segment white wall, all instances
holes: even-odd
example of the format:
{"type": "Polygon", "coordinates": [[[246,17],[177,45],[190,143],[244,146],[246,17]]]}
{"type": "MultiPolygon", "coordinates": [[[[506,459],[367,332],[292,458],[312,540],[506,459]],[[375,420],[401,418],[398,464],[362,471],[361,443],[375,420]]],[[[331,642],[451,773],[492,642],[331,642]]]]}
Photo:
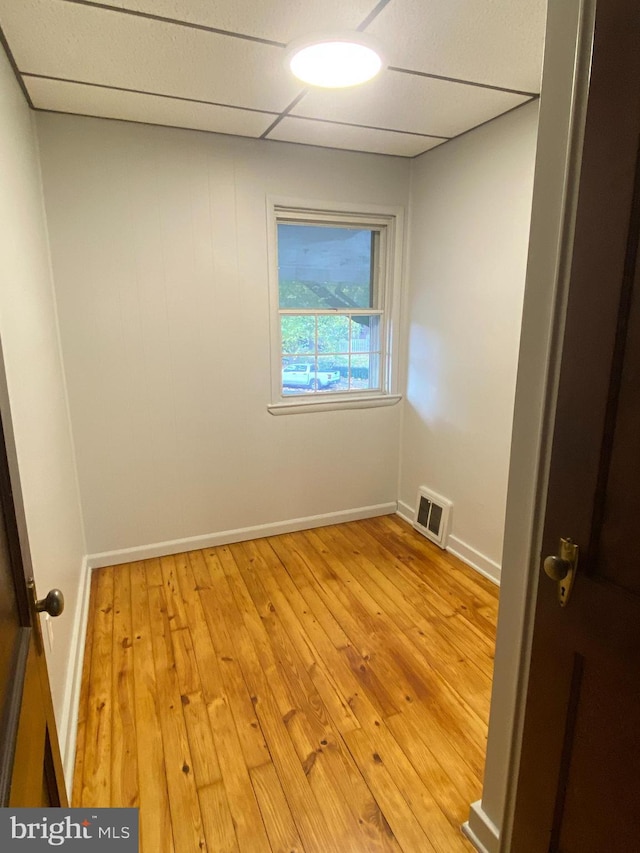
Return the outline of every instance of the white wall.
{"type": "Polygon", "coordinates": [[[396,158],[340,152],[79,117],[38,114],[38,124],[55,281],[89,553],[106,552],[396,501],[400,407],[273,417],[267,412],[270,388],[266,198],[267,194],[343,202],[406,205],[410,163],[396,158]]]}
{"type": "Polygon", "coordinates": [[[60,587],[66,596],[66,610],[54,623],[54,649],[47,654],[55,710],[63,751],[66,745],[68,717],[72,701],[78,612],[85,548],[58,335],[34,121],[4,53],[0,47],[0,330],[30,550],[39,595],[44,596],[50,587],[60,587]]]}
{"type": "Polygon", "coordinates": [[[537,103],[532,103],[415,160],[412,169],[408,323],[408,381],[403,423],[400,490],[401,510],[408,514],[415,506],[418,486],[426,485],[453,501],[451,548],[489,573],[499,577],[503,535],[517,359],[528,242],[537,123],[537,103]]]}

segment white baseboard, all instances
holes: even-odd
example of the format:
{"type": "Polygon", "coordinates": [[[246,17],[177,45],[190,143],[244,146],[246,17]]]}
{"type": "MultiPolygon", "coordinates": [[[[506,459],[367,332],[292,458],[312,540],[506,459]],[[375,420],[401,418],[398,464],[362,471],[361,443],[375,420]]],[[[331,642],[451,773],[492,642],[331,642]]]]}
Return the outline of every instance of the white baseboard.
{"type": "Polygon", "coordinates": [[[70,653],[70,665],[68,670],[60,732],[62,738],[63,768],[70,803],[71,802],[76,746],[78,717],[86,636],[89,611],[90,584],[91,574],[87,556],[82,561],[80,584],[78,590],[70,653]]]}
{"type": "Polygon", "coordinates": [[[397,513],[402,519],[411,524],[413,524],[415,514],[415,510],[407,504],[402,501],[398,501],[397,513]]]}
{"type": "Polygon", "coordinates": [[[110,551],[88,555],[87,560],[91,569],[120,564],[210,547],[292,532],[307,529],[395,513],[397,509],[397,502],[393,502],[283,521],[168,541],[125,549],[110,551]]]}
{"type": "MultiPolygon", "coordinates": [[[[500,585],[501,571],[500,565],[455,536],[449,534],[446,550],[453,554],[482,575],[497,585],[500,585]]],[[[398,501],[397,515],[413,526],[415,514],[415,509],[402,501],[398,501]]]]}
{"type": "Polygon", "coordinates": [[[455,536],[450,535],[448,541],[447,550],[484,576],[495,584],[500,586],[501,568],[500,564],[494,561],[455,536]]]}
{"type": "Polygon", "coordinates": [[[469,819],[462,827],[462,831],[480,853],[498,853],[500,842],[500,835],[498,827],[493,823],[483,810],[481,800],[471,804],[470,810],[469,819]]]}

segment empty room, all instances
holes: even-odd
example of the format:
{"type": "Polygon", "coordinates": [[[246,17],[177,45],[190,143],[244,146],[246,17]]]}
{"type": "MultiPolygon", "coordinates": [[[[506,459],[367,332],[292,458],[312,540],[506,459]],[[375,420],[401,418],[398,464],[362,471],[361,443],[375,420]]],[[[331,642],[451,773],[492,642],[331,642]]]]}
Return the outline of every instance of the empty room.
{"type": "MultiPolygon", "coordinates": [[[[629,418],[624,368],[634,354],[630,267],[636,224],[634,90],[638,18],[629,2],[474,0],[274,0],[0,0],[0,413],[4,441],[0,469],[3,528],[0,790],[4,810],[60,808],[82,835],[148,853],[432,851],[622,851],[637,810],[609,764],[633,769],[639,736],[596,745],[592,732],[612,730],[614,693],[637,715],[637,696],[609,659],[633,665],[631,643],[596,648],[581,635],[581,618],[598,625],[588,595],[597,572],[625,599],[610,606],[632,622],[633,579],[614,557],[625,518],[617,464],[629,418]],[[593,764],[611,792],[610,818],[597,815],[593,764]],[[606,297],[589,295],[590,271],[612,276],[606,297]],[[585,527],[565,512],[571,475],[585,527]],[[544,734],[561,714],[545,763],[537,761],[544,734]],[[584,407],[580,431],[566,424],[584,407]],[[548,648],[567,647],[550,665],[548,648]]],[[[60,842],[49,823],[15,823],[12,836],[60,842]]]]}

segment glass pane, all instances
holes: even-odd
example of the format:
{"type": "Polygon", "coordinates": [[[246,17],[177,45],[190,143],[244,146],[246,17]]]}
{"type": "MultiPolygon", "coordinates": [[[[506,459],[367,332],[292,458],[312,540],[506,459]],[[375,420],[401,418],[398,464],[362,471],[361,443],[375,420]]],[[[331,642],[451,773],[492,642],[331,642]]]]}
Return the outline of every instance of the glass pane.
{"type": "Polygon", "coordinates": [[[328,309],[375,308],[376,291],[375,261],[378,251],[378,232],[371,229],[354,229],[343,227],[278,223],[279,308],[328,309]]]}
{"type": "Polygon", "coordinates": [[[380,353],[369,353],[365,355],[352,355],[351,360],[349,374],[349,390],[377,390],[381,388],[380,377],[380,353]]]}
{"type": "Polygon", "coordinates": [[[373,351],[379,351],[380,347],[380,319],[379,315],[371,316],[358,315],[353,317],[351,321],[351,353],[365,353],[373,351]]]}
{"type": "Polygon", "coordinates": [[[320,315],[317,317],[318,323],[318,352],[349,353],[349,348],[350,321],[348,316],[342,315],[320,315]]]}
{"type": "Polygon", "coordinates": [[[335,392],[346,391],[349,389],[349,357],[345,354],[329,354],[318,357],[318,367],[319,371],[332,371],[335,377],[329,389],[335,392]]]}
{"type": "Polygon", "coordinates": [[[312,391],[311,382],[315,374],[315,357],[298,356],[294,358],[282,358],[282,394],[286,396],[298,394],[305,394],[312,391]]]}
{"type": "Polygon", "coordinates": [[[281,315],[281,330],[282,350],[283,354],[314,353],[316,348],[315,343],[316,315],[281,315]]]}
{"type": "Polygon", "coordinates": [[[334,365],[332,359],[325,359],[316,361],[312,358],[301,356],[294,358],[283,358],[282,365],[282,394],[286,396],[297,394],[311,394],[332,392],[339,389],[339,384],[344,391],[348,389],[347,368],[345,368],[344,378],[338,366],[334,365]]]}

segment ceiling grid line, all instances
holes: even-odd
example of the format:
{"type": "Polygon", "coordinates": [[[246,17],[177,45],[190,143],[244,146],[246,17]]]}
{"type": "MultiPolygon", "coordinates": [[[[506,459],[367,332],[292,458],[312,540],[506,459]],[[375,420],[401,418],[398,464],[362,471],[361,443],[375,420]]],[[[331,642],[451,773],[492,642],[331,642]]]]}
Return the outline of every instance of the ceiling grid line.
{"type": "MultiPolygon", "coordinates": [[[[303,143],[290,143],[293,144],[299,144],[303,147],[311,147],[343,153],[352,153],[363,154],[373,156],[380,156],[391,157],[403,160],[414,159],[425,152],[409,157],[402,154],[396,154],[390,153],[382,155],[369,150],[352,148],[347,149],[329,146],[308,145],[303,143]]],[[[69,115],[82,118],[89,118],[93,119],[101,117],[85,113],[63,111],[47,108],[34,107],[33,111],[37,113],[60,115],[69,115]]],[[[131,119],[117,119],[125,123],[146,127],[150,126],[150,122],[131,119]]],[[[155,123],[152,126],[161,127],[173,130],[185,130],[185,126],[155,123]]],[[[255,142],[256,137],[239,134],[233,134],[233,138],[246,139],[251,140],[255,142]]],[[[267,142],[277,142],[277,140],[264,140],[267,142]]]]}
{"type": "Polygon", "coordinates": [[[38,74],[26,71],[21,71],[22,76],[35,79],[49,80],[102,89],[145,95],[172,100],[223,107],[227,109],[237,110],[275,116],[280,114],[276,111],[272,111],[224,103],[157,92],[90,82],[69,78],[38,74]]]}
{"type": "Polygon", "coordinates": [[[63,2],[75,5],[117,13],[187,28],[239,39],[281,48],[286,48],[286,43],[234,31],[217,28],[202,24],[141,11],[88,0],[60,0],[63,2]]]}
{"type": "Polygon", "coordinates": [[[389,65],[386,70],[398,73],[405,74],[464,85],[529,97],[536,96],[537,93],[519,90],[480,82],[457,78],[393,66],[389,65]]]}
{"type": "Polygon", "coordinates": [[[44,4],[42,0],[0,0],[0,40],[29,106],[34,110],[89,116],[322,147],[413,158],[461,136],[537,99],[544,31],[545,0],[522,0],[516,8],[511,0],[494,0],[491,11],[479,6],[476,0],[460,0],[453,11],[448,0],[312,0],[292,6],[285,0],[272,0],[268,8],[245,0],[123,0],[58,0],[44,4]],[[352,89],[299,88],[284,65],[284,50],[299,34],[316,30],[368,30],[381,44],[390,62],[371,83],[352,89]]]}
{"type": "Polygon", "coordinates": [[[375,125],[371,125],[326,119],[318,118],[314,118],[303,116],[293,116],[291,117],[301,121],[310,121],[345,127],[361,128],[371,130],[376,130],[386,132],[390,132],[408,135],[448,141],[454,137],[443,136],[435,134],[422,133],[375,125]]]}
{"type": "Polygon", "coordinates": [[[33,109],[34,105],[30,95],[14,57],[1,25],[0,26],[0,44],[4,50],[15,77],[30,108],[33,109]]]}
{"type": "Polygon", "coordinates": [[[372,11],[367,16],[356,29],[358,31],[363,32],[378,16],[382,11],[392,0],[379,0],[379,1],[372,11]]]}
{"type": "Polygon", "coordinates": [[[260,137],[260,139],[264,139],[268,138],[268,134],[300,103],[306,95],[308,90],[304,88],[283,111],[278,115],[274,121],[263,133],[260,137]]]}
{"type": "MultiPolygon", "coordinates": [[[[441,144],[443,145],[456,140],[495,121],[500,118],[516,111],[539,99],[540,95],[534,95],[526,101],[525,101],[477,125],[475,125],[446,140],[441,144]]],[[[410,159],[414,159],[423,155],[417,154],[410,159]]]]}
{"type": "MultiPolygon", "coordinates": [[[[285,109],[260,137],[262,139],[268,139],[269,135],[296,106],[303,100],[306,95],[308,90],[304,89],[285,109]]],[[[380,0],[369,14],[356,29],[360,31],[364,30],[369,23],[373,21],[382,10],[391,0],[380,0]]]]}

